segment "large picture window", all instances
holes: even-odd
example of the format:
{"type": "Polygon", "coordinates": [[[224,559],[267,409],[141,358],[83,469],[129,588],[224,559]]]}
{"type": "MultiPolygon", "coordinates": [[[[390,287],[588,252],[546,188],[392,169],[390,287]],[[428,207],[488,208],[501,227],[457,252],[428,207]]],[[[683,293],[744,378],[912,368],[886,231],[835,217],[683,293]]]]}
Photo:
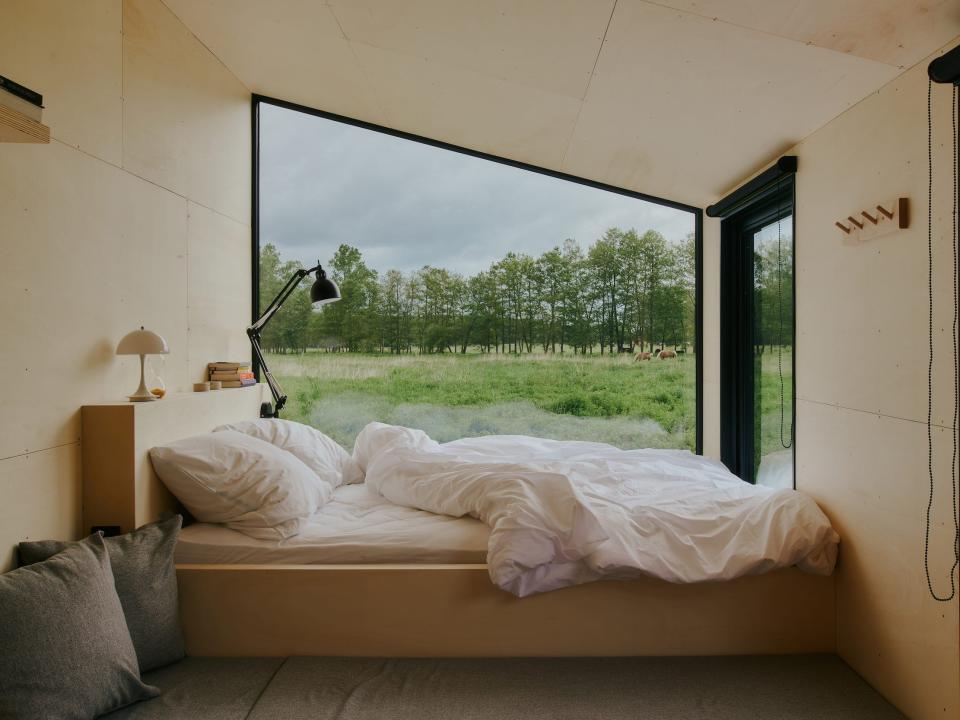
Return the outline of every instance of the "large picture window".
{"type": "Polygon", "coordinates": [[[290,398],[282,416],[314,425],[348,447],[367,422],[378,421],[420,428],[439,441],[477,435],[510,434],[608,442],[622,448],[651,447],[700,449],[700,347],[699,280],[701,220],[700,210],[277,101],[254,97],[254,316],[265,307],[297,268],[322,264],[341,289],[342,299],[311,313],[307,282],[283,307],[263,331],[262,342],[272,372],[290,398]]]}

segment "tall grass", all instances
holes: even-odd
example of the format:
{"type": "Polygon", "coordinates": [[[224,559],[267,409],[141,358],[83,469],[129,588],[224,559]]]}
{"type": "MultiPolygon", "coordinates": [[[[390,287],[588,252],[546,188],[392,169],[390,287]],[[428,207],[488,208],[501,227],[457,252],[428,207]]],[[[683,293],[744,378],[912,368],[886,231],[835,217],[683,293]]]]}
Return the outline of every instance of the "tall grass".
{"type": "Polygon", "coordinates": [[[693,449],[695,442],[695,357],[635,362],[630,355],[493,355],[487,354],[406,356],[311,353],[300,355],[273,355],[269,364],[290,398],[287,417],[314,425],[349,447],[364,424],[374,420],[419,427],[443,442],[458,437],[491,434],[532,434],[547,437],[604,441],[623,447],[676,447],[693,449]]]}
{"type": "MultiPolygon", "coordinates": [[[[607,442],[622,448],[667,447],[695,449],[695,356],[636,362],[628,355],[504,355],[488,354],[403,356],[312,352],[300,355],[269,355],[270,366],[290,398],[284,417],[314,425],[349,448],[358,432],[369,422],[378,421],[420,428],[439,441],[489,434],[526,434],[544,437],[607,442]]],[[[758,358],[760,369],[760,405],[757,423],[760,456],[781,450],[780,383],[776,351],[771,351],[758,358]]],[[[783,351],[784,398],[783,440],[790,445],[792,425],[792,353],[783,351]]]]}

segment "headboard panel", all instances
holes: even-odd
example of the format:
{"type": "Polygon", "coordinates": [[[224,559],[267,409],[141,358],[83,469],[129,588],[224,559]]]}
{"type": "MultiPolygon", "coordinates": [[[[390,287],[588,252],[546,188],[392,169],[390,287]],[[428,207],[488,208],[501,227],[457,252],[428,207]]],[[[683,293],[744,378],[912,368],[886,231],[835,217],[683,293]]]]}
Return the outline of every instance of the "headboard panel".
{"type": "Polygon", "coordinates": [[[159,401],[143,403],[123,402],[83,406],[81,439],[83,482],[83,531],[88,533],[92,526],[119,526],[121,532],[128,532],[141,525],[158,519],[162,512],[174,509],[175,501],[154,473],[148,453],[156,445],[207,432],[220,424],[258,418],[262,395],[262,385],[250,387],[199,393],[172,394],[159,401]]]}

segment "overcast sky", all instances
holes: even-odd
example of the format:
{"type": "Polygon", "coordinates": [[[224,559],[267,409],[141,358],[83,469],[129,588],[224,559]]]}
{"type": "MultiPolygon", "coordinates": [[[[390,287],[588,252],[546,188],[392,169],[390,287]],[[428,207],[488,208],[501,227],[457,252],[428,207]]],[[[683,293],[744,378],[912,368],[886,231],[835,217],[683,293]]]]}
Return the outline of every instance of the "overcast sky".
{"type": "Polygon", "coordinates": [[[572,237],[585,249],[609,227],[659,230],[672,243],[694,231],[692,214],[445,150],[262,103],[261,108],[261,246],[271,242],[280,248],[283,259],[297,259],[307,265],[328,261],[341,242],[360,248],[369,266],[381,272],[391,269],[412,271],[428,264],[469,275],[484,269],[511,250],[536,256],[572,237]]]}

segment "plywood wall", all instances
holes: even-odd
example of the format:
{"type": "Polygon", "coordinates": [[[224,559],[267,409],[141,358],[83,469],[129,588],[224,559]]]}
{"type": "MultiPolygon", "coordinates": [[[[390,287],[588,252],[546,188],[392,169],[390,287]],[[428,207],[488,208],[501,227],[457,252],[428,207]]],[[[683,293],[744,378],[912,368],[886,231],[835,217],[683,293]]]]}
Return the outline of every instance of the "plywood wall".
{"type": "Polygon", "coordinates": [[[250,276],[250,139],[248,90],[157,0],[6,0],[0,25],[0,73],[43,93],[53,140],[50,145],[0,144],[0,395],[0,570],[10,566],[12,545],[23,538],[68,538],[80,535],[79,409],[83,404],[119,399],[137,387],[137,360],[113,355],[118,338],[141,324],[162,334],[172,347],[163,374],[170,392],[186,391],[202,377],[207,361],[249,355],[243,329],[249,318],[250,276]]]}
{"type": "MultiPolygon", "coordinates": [[[[822,505],[843,537],[838,580],[838,649],[843,658],[912,719],[960,718],[960,602],[938,603],[929,596],[924,574],[924,528],[928,491],[926,418],[928,341],[927,244],[927,59],[790,150],[800,157],[797,181],[797,484],[822,505]],[[856,245],[845,245],[833,222],[896,196],[909,196],[913,211],[912,227],[856,245]]],[[[952,258],[949,239],[952,174],[950,87],[934,87],[936,176],[934,201],[935,305],[934,447],[938,485],[931,560],[936,588],[946,594],[953,549],[949,472],[953,426],[953,353],[950,341],[953,305],[952,258]]]]}

